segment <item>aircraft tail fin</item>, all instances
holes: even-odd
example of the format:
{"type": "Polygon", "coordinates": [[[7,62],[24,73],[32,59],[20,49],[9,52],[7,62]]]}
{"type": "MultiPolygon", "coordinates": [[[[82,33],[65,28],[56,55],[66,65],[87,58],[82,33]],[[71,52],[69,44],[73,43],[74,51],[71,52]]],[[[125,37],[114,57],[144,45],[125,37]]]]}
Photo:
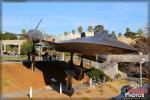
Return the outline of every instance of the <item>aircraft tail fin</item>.
{"type": "Polygon", "coordinates": [[[85,32],[82,32],[81,35],[81,37],[86,37],[86,36],[85,32]]]}

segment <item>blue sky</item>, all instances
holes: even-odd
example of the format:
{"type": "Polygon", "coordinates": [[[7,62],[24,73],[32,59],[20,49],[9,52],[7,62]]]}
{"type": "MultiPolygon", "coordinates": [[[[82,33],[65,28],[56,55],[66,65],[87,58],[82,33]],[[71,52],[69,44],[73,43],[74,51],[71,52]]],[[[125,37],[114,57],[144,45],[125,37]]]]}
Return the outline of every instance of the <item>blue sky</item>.
{"type": "Polygon", "coordinates": [[[105,29],[109,30],[109,32],[114,31],[117,33],[121,32],[122,33],[126,32],[125,31],[126,27],[128,27],[133,31],[137,31],[138,28],[143,28],[147,25],[148,19],[148,6],[147,2],[49,2],[45,3],[39,2],[38,3],[34,2],[30,2],[26,3],[3,3],[2,6],[2,27],[3,31],[7,31],[16,33],[20,33],[23,28],[27,30],[34,28],[35,28],[40,19],[43,18],[43,20],[39,27],[39,30],[44,31],[49,34],[58,34],[62,33],[66,31],[71,32],[72,29],[77,29],[78,26],[83,26],[85,32],[86,30],[87,32],[87,27],[90,25],[96,26],[94,25],[100,24],[104,25],[105,29]]]}

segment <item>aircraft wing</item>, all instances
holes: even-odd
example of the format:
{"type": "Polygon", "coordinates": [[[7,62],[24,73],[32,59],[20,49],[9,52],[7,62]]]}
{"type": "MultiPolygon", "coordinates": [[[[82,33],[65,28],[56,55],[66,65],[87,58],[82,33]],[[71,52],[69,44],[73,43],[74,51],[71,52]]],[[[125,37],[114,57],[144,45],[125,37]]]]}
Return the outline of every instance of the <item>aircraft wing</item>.
{"type": "Polygon", "coordinates": [[[116,38],[111,36],[110,34],[102,33],[96,33],[94,36],[84,37],[79,38],[70,40],[68,41],[60,42],[56,43],[55,48],[58,51],[65,52],[80,53],[84,55],[88,55],[105,54],[120,54],[133,53],[137,53],[137,49],[127,44],[117,40],[116,38]]]}

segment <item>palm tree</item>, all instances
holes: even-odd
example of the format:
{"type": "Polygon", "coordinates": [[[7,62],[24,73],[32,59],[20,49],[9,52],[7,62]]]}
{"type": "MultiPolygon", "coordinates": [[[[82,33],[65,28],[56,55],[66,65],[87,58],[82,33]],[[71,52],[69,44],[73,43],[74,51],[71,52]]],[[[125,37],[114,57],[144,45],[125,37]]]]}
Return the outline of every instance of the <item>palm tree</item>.
{"type": "Polygon", "coordinates": [[[122,33],[118,33],[118,37],[121,37],[122,35],[122,33]]]}
{"type": "Polygon", "coordinates": [[[137,33],[139,37],[139,38],[144,37],[144,31],[142,29],[138,29],[137,33]]]}
{"type": "Polygon", "coordinates": [[[111,31],[113,32],[110,34],[115,35],[115,31],[111,31]]]}
{"type": "Polygon", "coordinates": [[[26,29],[22,29],[21,33],[23,34],[27,34],[26,29]]]}
{"type": "Polygon", "coordinates": [[[65,33],[64,31],[64,35],[68,35],[68,34],[67,30],[65,33]]]}
{"type": "Polygon", "coordinates": [[[88,32],[93,32],[93,30],[94,30],[92,26],[88,26],[88,32]]]}
{"type": "Polygon", "coordinates": [[[83,32],[83,30],[82,26],[80,26],[79,25],[78,30],[79,33],[83,32]]]}
{"type": "Polygon", "coordinates": [[[72,34],[75,34],[75,30],[72,30],[72,34]]]}
{"type": "Polygon", "coordinates": [[[22,29],[21,31],[21,35],[19,39],[26,39],[26,35],[27,35],[26,29],[22,29]]]}
{"type": "Polygon", "coordinates": [[[130,32],[130,28],[127,27],[126,30],[126,32],[130,32]]]}

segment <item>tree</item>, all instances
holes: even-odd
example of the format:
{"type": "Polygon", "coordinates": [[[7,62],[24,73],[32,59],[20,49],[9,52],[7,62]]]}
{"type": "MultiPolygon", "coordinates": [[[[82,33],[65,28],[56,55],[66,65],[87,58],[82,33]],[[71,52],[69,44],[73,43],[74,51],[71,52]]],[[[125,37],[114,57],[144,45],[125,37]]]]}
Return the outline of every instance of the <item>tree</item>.
{"type": "Polygon", "coordinates": [[[141,38],[136,40],[136,44],[134,45],[136,49],[137,47],[138,51],[142,53],[143,54],[148,55],[150,50],[149,46],[150,48],[150,38],[141,38]]]}
{"type": "Polygon", "coordinates": [[[19,39],[26,39],[26,35],[27,35],[26,29],[22,29],[21,31],[21,35],[19,39]]]}
{"type": "Polygon", "coordinates": [[[116,31],[112,31],[111,35],[112,33],[112,35],[116,35],[115,32],[116,31]]]}
{"type": "Polygon", "coordinates": [[[22,55],[27,55],[29,53],[27,52],[32,52],[33,42],[31,40],[27,40],[26,43],[25,41],[21,47],[21,51],[20,49],[22,55]]]}
{"type": "Polygon", "coordinates": [[[4,34],[0,34],[0,39],[3,40],[16,40],[17,38],[17,37],[14,33],[6,32],[4,34]]]}
{"type": "Polygon", "coordinates": [[[26,29],[22,29],[21,32],[23,34],[27,34],[26,29]]]}
{"type": "Polygon", "coordinates": [[[98,81],[100,80],[98,79],[105,77],[106,81],[110,80],[112,79],[103,72],[103,71],[93,68],[89,70],[85,73],[91,78],[94,78],[95,77],[97,82],[98,81]]]}
{"type": "Polygon", "coordinates": [[[97,25],[96,27],[95,25],[94,31],[99,32],[103,32],[104,30],[104,26],[102,25],[97,25]]]}
{"type": "Polygon", "coordinates": [[[94,28],[93,30],[93,26],[88,26],[88,32],[93,32],[94,28]]]}
{"type": "Polygon", "coordinates": [[[118,33],[118,37],[121,37],[122,35],[122,33],[118,33]]]}
{"type": "Polygon", "coordinates": [[[78,32],[81,33],[83,32],[83,30],[82,26],[79,26],[78,28],[78,32]]]}
{"type": "Polygon", "coordinates": [[[130,29],[128,28],[126,28],[126,31],[124,35],[127,37],[128,37],[133,39],[137,37],[137,33],[130,31],[130,29]]]}
{"type": "Polygon", "coordinates": [[[18,51],[18,47],[15,45],[6,45],[6,52],[10,51],[11,50],[17,52],[18,51]]]}
{"type": "Polygon", "coordinates": [[[126,31],[124,35],[127,37],[130,37],[130,33],[131,33],[129,28],[127,26],[126,31]]]}
{"type": "Polygon", "coordinates": [[[135,39],[137,35],[137,33],[133,32],[126,32],[124,35],[129,38],[135,39]]]}
{"type": "Polygon", "coordinates": [[[10,45],[6,45],[6,52],[10,51],[11,49],[10,45]]]}
{"type": "MultiPolygon", "coordinates": [[[[142,38],[136,39],[136,43],[135,43],[134,47],[138,49],[138,51],[142,53],[144,55],[149,55],[150,47],[150,37],[146,37],[148,38],[142,38]]],[[[142,67],[143,67],[143,69],[146,75],[147,79],[150,79],[150,74],[149,73],[150,71],[149,62],[145,63],[147,62],[145,62],[142,67]]]]}
{"type": "Polygon", "coordinates": [[[130,28],[127,27],[126,30],[126,32],[130,32],[130,28]]]}
{"type": "Polygon", "coordinates": [[[137,34],[139,38],[143,38],[144,36],[144,31],[142,29],[138,29],[137,34]]]}
{"type": "Polygon", "coordinates": [[[72,34],[75,34],[75,30],[72,30],[72,34]]]}
{"type": "Polygon", "coordinates": [[[65,33],[64,31],[64,35],[68,35],[68,34],[67,30],[65,33]]]}
{"type": "Polygon", "coordinates": [[[123,34],[127,37],[130,37],[131,35],[130,29],[127,27],[126,30],[125,34],[123,34]]]}

